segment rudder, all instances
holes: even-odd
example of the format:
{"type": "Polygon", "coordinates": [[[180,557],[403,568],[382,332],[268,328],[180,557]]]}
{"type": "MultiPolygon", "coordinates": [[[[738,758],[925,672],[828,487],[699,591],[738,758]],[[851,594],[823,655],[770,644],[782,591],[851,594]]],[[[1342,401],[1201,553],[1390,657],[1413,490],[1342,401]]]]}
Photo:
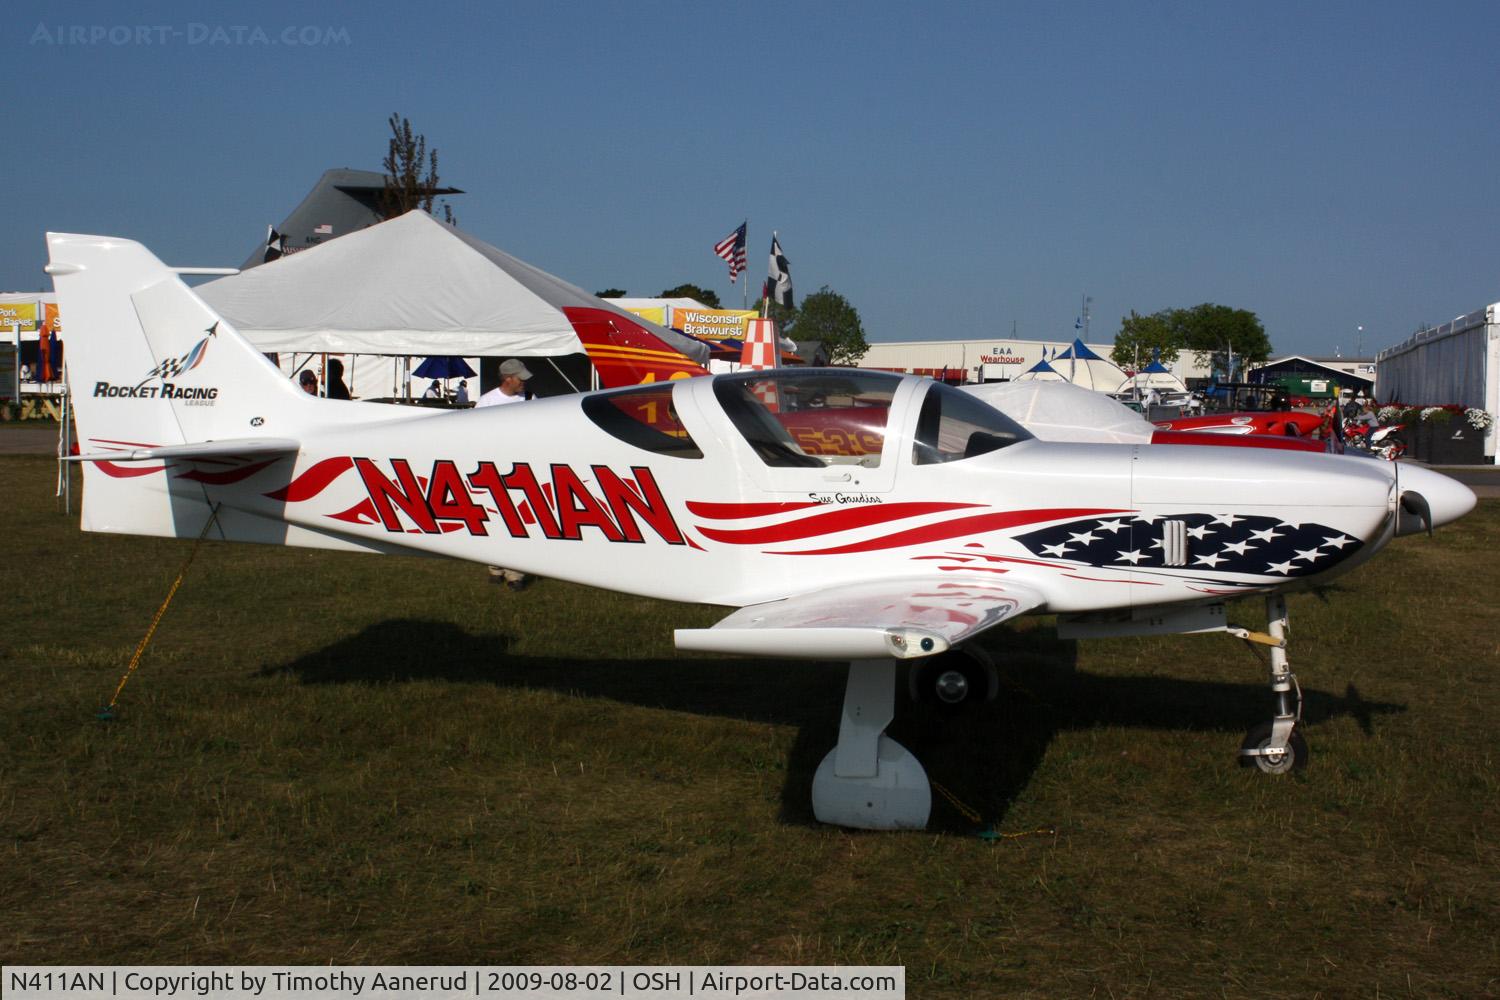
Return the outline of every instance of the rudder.
{"type": "Polygon", "coordinates": [[[305,413],[306,397],[183,283],[178,275],[137,242],[103,237],[48,233],[50,266],[66,327],[69,384],[81,441],[123,441],[138,446],[156,446],[272,432],[272,422],[288,425],[286,408],[305,413]]]}
{"type": "MultiPolygon", "coordinates": [[[[66,328],[68,384],[81,447],[86,454],[158,447],[254,435],[296,436],[319,401],[301,392],[186,286],[175,272],[137,242],[100,236],[48,233],[49,264],[66,328]]],[[[87,463],[85,484],[84,529],[167,535],[189,534],[183,520],[185,495],[175,494],[161,463],[87,463]]]]}

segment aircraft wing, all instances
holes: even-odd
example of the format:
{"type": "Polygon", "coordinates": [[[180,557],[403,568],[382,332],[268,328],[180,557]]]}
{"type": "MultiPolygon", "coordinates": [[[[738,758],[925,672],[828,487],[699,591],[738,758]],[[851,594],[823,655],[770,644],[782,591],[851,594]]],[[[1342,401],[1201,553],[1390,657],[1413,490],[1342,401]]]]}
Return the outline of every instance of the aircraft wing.
{"type": "Polygon", "coordinates": [[[1018,583],[923,577],[875,581],[818,591],[739,609],[708,629],[676,629],[675,639],[678,649],[712,652],[819,659],[911,658],[937,654],[995,625],[1044,605],[1045,597],[1037,590],[1018,583]]]}
{"type": "Polygon", "coordinates": [[[164,446],[126,446],[114,451],[96,452],[65,457],[67,461],[84,462],[95,461],[122,462],[281,454],[292,454],[299,450],[301,444],[297,440],[284,438],[237,438],[164,446]]]}

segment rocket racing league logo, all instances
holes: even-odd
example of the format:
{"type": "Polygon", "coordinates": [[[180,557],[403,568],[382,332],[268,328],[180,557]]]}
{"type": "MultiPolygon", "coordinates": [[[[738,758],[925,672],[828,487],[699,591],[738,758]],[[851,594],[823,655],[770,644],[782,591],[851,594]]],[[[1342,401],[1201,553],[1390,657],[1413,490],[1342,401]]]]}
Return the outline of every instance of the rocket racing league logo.
{"type": "Polygon", "coordinates": [[[218,387],[180,385],[177,380],[196,369],[205,359],[211,341],[216,338],[218,322],[205,331],[206,335],[188,351],[179,357],[168,358],[151,368],[140,382],[134,385],[119,385],[104,381],[96,382],[93,392],[94,398],[116,398],[161,399],[169,401],[182,401],[192,405],[213,405],[218,395],[218,387]]]}

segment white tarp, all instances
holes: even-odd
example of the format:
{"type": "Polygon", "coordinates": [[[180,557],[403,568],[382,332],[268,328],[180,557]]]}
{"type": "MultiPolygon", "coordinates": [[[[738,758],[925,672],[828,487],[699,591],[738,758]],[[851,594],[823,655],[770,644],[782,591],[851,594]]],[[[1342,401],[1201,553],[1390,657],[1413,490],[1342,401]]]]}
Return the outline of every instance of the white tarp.
{"type": "Polygon", "coordinates": [[[252,269],[199,286],[195,291],[259,349],[266,352],[315,352],[426,356],[562,356],[585,350],[562,309],[571,306],[606,310],[648,329],[671,347],[701,362],[707,358],[707,347],[627,313],[612,304],[423,213],[416,211],[252,269]]]}
{"type": "Polygon", "coordinates": [[[1139,414],[1105,394],[1066,382],[1033,380],[963,386],[962,388],[1014,419],[1041,440],[1095,443],[1149,443],[1155,428],[1139,414]]]}

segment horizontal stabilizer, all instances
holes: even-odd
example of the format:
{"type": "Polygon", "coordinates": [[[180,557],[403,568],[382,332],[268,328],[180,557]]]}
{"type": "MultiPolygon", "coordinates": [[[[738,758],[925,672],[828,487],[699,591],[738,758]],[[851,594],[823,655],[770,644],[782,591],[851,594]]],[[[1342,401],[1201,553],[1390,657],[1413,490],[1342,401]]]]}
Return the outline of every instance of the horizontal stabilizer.
{"type": "Polygon", "coordinates": [[[675,632],[676,647],[683,650],[819,659],[914,658],[938,654],[1013,616],[1032,610],[1045,603],[1041,593],[1018,584],[956,579],[906,578],[865,583],[807,594],[739,609],[709,629],[680,629],[675,632]]]}
{"type": "Polygon", "coordinates": [[[242,438],[155,447],[127,447],[117,450],[68,456],[65,460],[79,462],[130,462],[177,459],[195,459],[297,453],[301,442],[286,438],[242,438]]]}

